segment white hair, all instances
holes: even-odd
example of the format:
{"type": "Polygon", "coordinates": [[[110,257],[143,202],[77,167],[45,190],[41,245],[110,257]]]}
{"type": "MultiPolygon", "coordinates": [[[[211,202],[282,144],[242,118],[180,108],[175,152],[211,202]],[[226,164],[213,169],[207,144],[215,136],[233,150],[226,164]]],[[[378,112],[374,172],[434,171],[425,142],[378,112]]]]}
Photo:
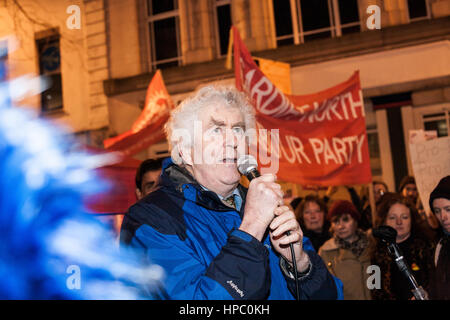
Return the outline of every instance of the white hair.
{"type": "Polygon", "coordinates": [[[198,115],[203,112],[208,108],[214,105],[219,105],[228,108],[238,108],[244,117],[245,127],[245,131],[255,128],[255,113],[251,104],[245,93],[240,92],[234,86],[224,85],[212,84],[200,88],[180,103],[171,113],[170,118],[165,126],[166,135],[172,160],[175,164],[182,165],[183,163],[180,152],[182,146],[189,148],[192,147],[194,132],[194,122],[199,119],[198,115]]]}

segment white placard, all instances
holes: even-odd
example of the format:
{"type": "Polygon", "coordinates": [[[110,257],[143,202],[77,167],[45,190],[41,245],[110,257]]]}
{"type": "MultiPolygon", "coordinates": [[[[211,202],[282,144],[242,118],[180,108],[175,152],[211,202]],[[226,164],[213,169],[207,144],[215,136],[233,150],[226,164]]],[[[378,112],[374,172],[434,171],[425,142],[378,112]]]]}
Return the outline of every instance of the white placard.
{"type": "Polygon", "coordinates": [[[440,180],[444,177],[450,174],[450,137],[443,137],[415,143],[410,143],[410,156],[417,188],[425,210],[425,212],[431,212],[429,206],[429,196],[440,180]]]}

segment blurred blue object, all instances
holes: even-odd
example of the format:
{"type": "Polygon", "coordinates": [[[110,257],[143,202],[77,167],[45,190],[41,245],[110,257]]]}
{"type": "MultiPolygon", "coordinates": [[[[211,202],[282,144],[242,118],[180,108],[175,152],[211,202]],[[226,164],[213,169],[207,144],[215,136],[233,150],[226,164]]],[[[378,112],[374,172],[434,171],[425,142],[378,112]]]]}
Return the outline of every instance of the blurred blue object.
{"type": "MultiPolygon", "coordinates": [[[[107,184],[94,175],[92,168],[96,167],[98,159],[76,149],[76,142],[69,133],[38,117],[30,111],[23,108],[11,107],[6,82],[0,82],[0,287],[0,299],[143,299],[152,298],[152,288],[160,284],[163,274],[162,269],[155,265],[141,264],[138,255],[133,252],[118,248],[112,233],[107,227],[85,212],[82,199],[86,196],[105,190],[107,184]]],[[[6,66],[0,66],[0,80],[4,71],[6,66]]]]}

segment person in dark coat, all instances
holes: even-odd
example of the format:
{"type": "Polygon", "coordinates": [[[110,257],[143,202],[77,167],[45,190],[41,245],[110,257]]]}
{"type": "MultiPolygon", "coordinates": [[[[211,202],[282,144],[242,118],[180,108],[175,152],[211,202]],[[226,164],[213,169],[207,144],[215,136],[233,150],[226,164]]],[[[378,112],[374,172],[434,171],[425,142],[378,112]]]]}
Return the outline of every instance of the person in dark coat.
{"type": "MultiPolygon", "coordinates": [[[[429,284],[429,276],[432,269],[432,258],[434,247],[434,243],[431,235],[421,219],[414,204],[404,197],[398,194],[392,193],[387,193],[383,197],[377,211],[377,216],[374,227],[376,228],[382,225],[386,225],[394,228],[397,232],[396,242],[400,249],[406,263],[417,282],[421,286],[428,292],[429,284]]],[[[372,264],[380,267],[381,275],[381,288],[371,290],[372,296],[374,300],[407,300],[413,297],[412,288],[409,282],[401,272],[388,252],[386,245],[377,239],[373,239],[370,251],[371,259],[372,264]]]]}
{"type": "Polygon", "coordinates": [[[142,162],[136,172],[135,179],[135,183],[136,187],[135,192],[137,200],[141,199],[151,192],[156,185],[159,177],[161,173],[162,163],[162,158],[158,159],[147,159],[142,162]]]}
{"type": "Polygon", "coordinates": [[[450,176],[442,178],[430,195],[429,202],[431,208],[439,222],[441,227],[442,235],[436,247],[434,254],[434,267],[430,282],[430,288],[429,293],[431,299],[450,300],[450,176]]]}
{"type": "MultiPolygon", "coordinates": [[[[368,196],[363,200],[364,204],[364,208],[361,212],[361,219],[359,225],[361,229],[366,231],[372,228],[372,210],[368,196]]],[[[375,207],[380,203],[380,200],[383,195],[388,192],[388,188],[386,184],[382,181],[377,181],[375,180],[372,182],[375,207]]]]}

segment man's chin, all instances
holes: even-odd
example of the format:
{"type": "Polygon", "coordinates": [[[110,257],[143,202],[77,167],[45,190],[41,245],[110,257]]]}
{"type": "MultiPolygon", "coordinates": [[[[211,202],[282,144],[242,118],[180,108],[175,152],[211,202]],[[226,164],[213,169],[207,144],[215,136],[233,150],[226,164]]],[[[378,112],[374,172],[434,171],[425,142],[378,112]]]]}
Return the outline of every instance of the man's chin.
{"type": "Polygon", "coordinates": [[[226,183],[231,185],[234,184],[238,184],[241,178],[236,166],[233,167],[232,165],[228,166],[229,165],[225,166],[225,165],[220,169],[221,175],[221,180],[226,183]]]}

